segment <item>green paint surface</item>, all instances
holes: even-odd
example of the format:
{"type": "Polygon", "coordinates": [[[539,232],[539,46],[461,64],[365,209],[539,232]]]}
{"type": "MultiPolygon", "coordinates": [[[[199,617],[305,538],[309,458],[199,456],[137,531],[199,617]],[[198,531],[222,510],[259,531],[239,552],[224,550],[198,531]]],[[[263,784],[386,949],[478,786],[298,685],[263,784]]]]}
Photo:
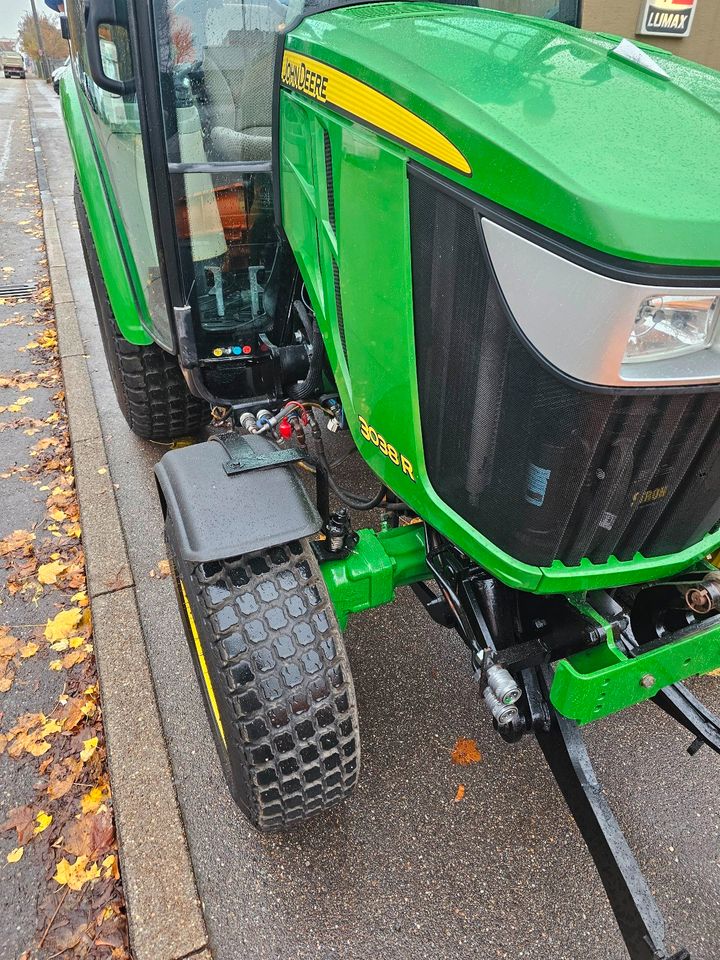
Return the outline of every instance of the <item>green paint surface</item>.
{"type": "Polygon", "coordinates": [[[73,71],[66,70],[61,83],[61,107],[74,162],[75,171],[108,295],[115,319],[124,338],[133,344],[142,345],[154,342],[146,330],[151,327],[143,297],[139,292],[139,283],[133,281],[132,255],[122,227],[122,221],[114,208],[116,202],[109,187],[109,177],[103,175],[99,152],[94,147],[81,103],[73,71]]]}
{"type": "Polygon", "coordinates": [[[430,578],[431,574],[426,564],[424,529],[422,523],[376,532],[369,529],[360,530],[357,545],[347,558],[322,562],[321,568],[340,626],[344,628],[350,613],[356,613],[391,602],[394,598],[396,588],[430,578]]]}
{"type": "Polygon", "coordinates": [[[469,189],[563,235],[607,253],[647,262],[720,266],[720,74],[660,50],[644,47],[670,76],[665,80],[611,54],[619,39],[588,33],[550,21],[464,6],[412,3],[358,5],[307,18],[287,38],[287,48],[319,59],[376,88],[436,127],[465,155],[473,171],[469,177],[415,154],[418,159],[469,189]]]}
{"type": "Polygon", "coordinates": [[[708,627],[698,626],[685,637],[632,658],[625,657],[609,636],[606,643],[574,655],[556,665],[550,696],[552,704],[561,714],[582,724],[588,723],[649,699],[664,687],[720,667],[720,626],[716,624],[708,627]],[[641,682],[644,677],[652,684],[647,687],[641,682]]]}
{"type": "MultiPolygon", "coordinates": [[[[379,478],[426,521],[509,586],[541,593],[562,593],[640,582],[675,574],[720,546],[720,530],[681,553],[649,559],[638,556],[628,561],[610,560],[602,565],[586,561],[573,568],[557,563],[547,569],[522,563],[497,548],[444,503],[434,491],[425,469],[417,386],[412,290],[407,162],[409,157],[433,167],[428,159],[302,95],[282,89],[280,97],[280,167],[283,225],[298,262],[321,328],[350,429],[364,459],[379,478]],[[359,417],[363,417],[378,437],[413,465],[412,477],[382,452],[382,448],[362,436],[359,417]],[[332,184],[328,182],[326,143],[329,148],[332,184]],[[337,272],[339,301],[333,283],[337,272]]],[[[299,29],[304,37],[313,32],[331,39],[332,30],[311,25],[329,17],[389,8],[372,5],[308,19],[299,29]]],[[[307,53],[329,62],[332,54],[302,40],[307,53]]],[[[299,48],[293,33],[288,42],[299,48]]],[[[358,65],[358,77],[368,78],[358,65]]]]}

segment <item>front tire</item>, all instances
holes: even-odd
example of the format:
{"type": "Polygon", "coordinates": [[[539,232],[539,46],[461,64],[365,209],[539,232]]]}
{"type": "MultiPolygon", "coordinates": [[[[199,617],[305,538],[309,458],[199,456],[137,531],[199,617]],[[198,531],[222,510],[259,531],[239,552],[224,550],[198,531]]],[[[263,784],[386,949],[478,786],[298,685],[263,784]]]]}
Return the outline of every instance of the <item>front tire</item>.
{"type": "Polygon", "coordinates": [[[357,707],[350,667],[343,640],[319,567],[308,541],[298,541],[232,559],[194,565],[185,564],[173,553],[173,531],[168,527],[168,541],[177,592],[192,657],[221,764],[233,798],[252,824],[261,831],[275,831],[291,826],[333,806],[350,795],[358,777],[360,754],[357,707]]]}
{"type": "Polygon", "coordinates": [[[210,405],[194,397],[189,391],[176,357],[166,352],[156,344],[136,345],[125,340],[117,325],[108,296],[82,198],[76,180],[74,196],[80,235],[89,279],[97,314],[105,354],[118,404],[132,432],[141,438],[168,444],[176,439],[197,435],[210,420],[210,405]]]}

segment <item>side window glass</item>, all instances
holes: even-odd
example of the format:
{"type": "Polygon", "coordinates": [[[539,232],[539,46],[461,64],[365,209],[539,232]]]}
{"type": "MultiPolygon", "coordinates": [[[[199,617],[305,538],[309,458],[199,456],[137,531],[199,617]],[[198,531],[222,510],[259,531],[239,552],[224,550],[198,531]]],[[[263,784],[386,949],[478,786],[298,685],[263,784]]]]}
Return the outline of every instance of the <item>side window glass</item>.
{"type": "Polygon", "coordinates": [[[257,2],[209,2],[205,0],[183,0],[171,6],[164,0],[155,0],[161,70],[163,74],[169,157],[170,161],[187,163],[212,162],[253,163],[270,162],[274,60],[278,29],[286,20],[287,6],[277,0],[261,0],[257,2]],[[190,105],[194,106],[201,136],[192,140],[183,135],[190,105]]]}
{"type": "MultiPolygon", "coordinates": [[[[89,115],[102,174],[108,190],[111,206],[116,211],[116,228],[126,250],[126,260],[138,297],[138,304],[143,324],[157,341],[167,348],[172,348],[172,336],[154,235],[140,126],[137,98],[135,91],[122,96],[101,89],[90,76],[88,63],[84,0],[72,0],[68,9],[75,49],[73,53],[77,78],[90,108],[89,115]]],[[[114,80],[132,80],[134,70],[128,34],[124,27],[103,25],[99,31],[100,59],[105,76],[114,80]]]]}

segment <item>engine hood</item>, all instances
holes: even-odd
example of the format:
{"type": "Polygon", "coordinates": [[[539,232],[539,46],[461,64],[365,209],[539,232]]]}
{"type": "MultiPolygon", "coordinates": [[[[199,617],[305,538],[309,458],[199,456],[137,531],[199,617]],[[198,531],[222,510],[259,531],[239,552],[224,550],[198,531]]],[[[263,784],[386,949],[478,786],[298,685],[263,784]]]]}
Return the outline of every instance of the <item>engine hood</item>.
{"type": "Polygon", "coordinates": [[[309,16],[286,36],[286,49],[315,58],[373,87],[430,124],[463,154],[471,171],[468,175],[418,154],[418,160],[465,187],[545,227],[602,252],[647,263],[720,267],[720,74],[645,45],[641,46],[667,74],[665,78],[618,57],[613,51],[621,38],[592,34],[549,21],[463,6],[403,2],[364,4],[309,16]]]}

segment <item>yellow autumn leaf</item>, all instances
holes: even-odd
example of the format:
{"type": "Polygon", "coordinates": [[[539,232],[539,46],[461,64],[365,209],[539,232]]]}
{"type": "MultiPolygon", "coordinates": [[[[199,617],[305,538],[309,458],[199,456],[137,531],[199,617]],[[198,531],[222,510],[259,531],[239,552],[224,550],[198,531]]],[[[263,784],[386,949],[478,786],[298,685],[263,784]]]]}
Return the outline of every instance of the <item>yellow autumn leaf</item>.
{"type": "Polygon", "coordinates": [[[103,859],[102,866],[104,869],[104,879],[119,879],[119,870],[117,864],[117,859],[114,854],[110,854],[103,859]]]}
{"type": "Polygon", "coordinates": [[[81,760],[86,762],[92,757],[96,750],[98,745],[98,737],[93,737],[83,741],[84,747],[80,754],[81,760]]]}
{"type": "Polygon", "coordinates": [[[56,583],[58,578],[66,569],[66,565],[58,560],[55,560],[49,563],[41,564],[38,568],[37,577],[39,582],[44,585],[51,585],[56,583]]]}
{"type": "Polygon", "coordinates": [[[50,719],[45,722],[41,728],[40,732],[40,736],[44,738],[53,734],[61,732],[63,726],[55,719],[50,719]]]}
{"type": "Polygon", "coordinates": [[[55,651],[60,652],[67,650],[69,646],[69,641],[66,639],[62,639],[51,644],[51,649],[55,651]]]}
{"type": "Polygon", "coordinates": [[[8,853],[7,858],[7,863],[15,863],[19,861],[22,857],[24,852],[24,848],[25,847],[21,846],[14,849],[8,853]]]}
{"type": "Polygon", "coordinates": [[[68,644],[70,648],[75,649],[83,645],[85,641],[83,637],[73,637],[69,639],[68,644]]]}
{"type": "Polygon", "coordinates": [[[39,811],[35,818],[37,825],[34,829],[34,835],[42,833],[52,823],[53,817],[44,811],[39,811]]]}
{"type": "Polygon", "coordinates": [[[80,607],[87,607],[89,602],[86,591],[80,591],[72,596],[72,602],[77,604],[80,607]]]}
{"type": "Polygon", "coordinates": [[[93,788],[81,798],[81,810],[83,814],[92,813],[96,812],[108,797],[109,792],[102,786],[93,787],[93,788]]]}
{"type": "Polygon", "coordinates": [[[45,630],[45,638],[51,642],[68,638],[74,634],[83,617],[83,611],[78,608],[72,608],[60,612],[53,618],[48,621],[45,630]]]}
{"type": "Polygon", "coordinates": [[[54,507],[49,510],[49,515],[54,521],[61,522],[67,519],[67,515],[64,511],[57,507],[54,507]]]}
{"type": "Polygon", "coordinates": [[[87,866],[89,858],[85,856],[79,856],[73,865],[64,857],[58,864],[53,879],[62,886],[66,885],[72,890],[79,891],[86,883],[99,879],[101,875],[100,869],[95,862],[87,866]]]}
{"type": "Polygon", "coordinates": [[[62,668],[62,662],[59,658],[49,663],[49,669],[53,671],[60,671],[62,668]]]}
{"type": "Polygon", "coordinates": [[[39,644],[30,641],[21,648],[19,652],[22,659],[27,659],[32,657],[38,652],[39,648],[39,644]]]}

